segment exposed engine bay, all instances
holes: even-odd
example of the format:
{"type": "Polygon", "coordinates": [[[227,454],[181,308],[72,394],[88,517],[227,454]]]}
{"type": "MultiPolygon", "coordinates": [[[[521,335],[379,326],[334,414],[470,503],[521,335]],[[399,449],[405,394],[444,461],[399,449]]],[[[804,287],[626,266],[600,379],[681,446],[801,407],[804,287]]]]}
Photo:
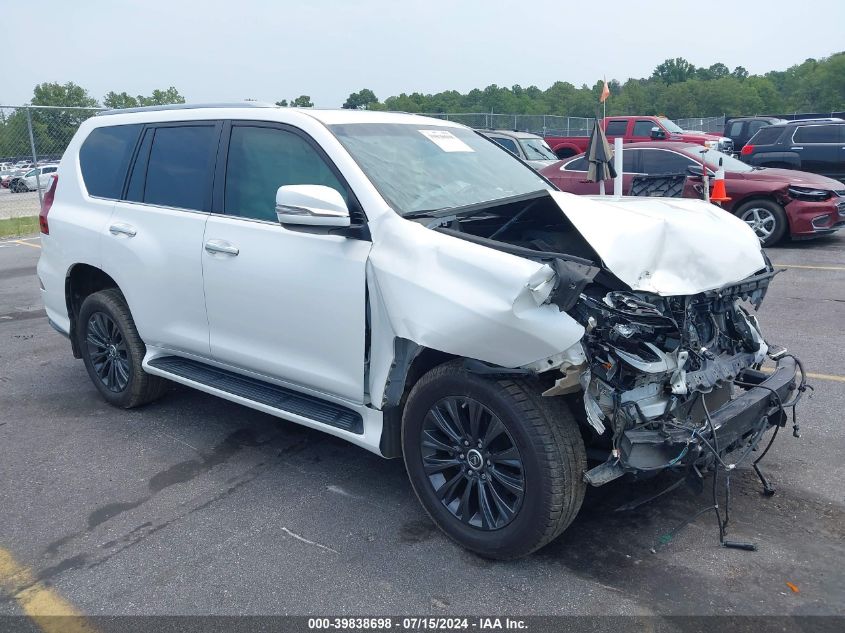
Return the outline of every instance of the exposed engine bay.
{"type": "MultiPolygon", "coordinates": [[[[623,474],[712,465],[733,451],[754,450],[768,428],[786,425],[785,408],[794,406],[804,388],[803,370],[800,385],[795,380],[795,366],[801,363],[782,348],[767,345],[753,311],[759,307],[776,272],[763,255],[760,268],[744,279],[691,294],[662,294],[634,289],[615,274],[568,217],[562,216],[557,202],[548,191],[438,212],[423,220],[429,229],[548,264],[556,273],[538,300],[555,305],[584,327],[584,362],[577,366],[563,364],[552,367],[558,376],[543,395],[579,397],[593,445],[605,447],[607,460],[588,471],[585,478],[593,485],[603,484],[623,474]],[[768,357],[779,364],[767,387],[754,388],[771,377],[759,370],[768,357]]],[[[647,285],[648,270],[637,277],[647,285]]]]}

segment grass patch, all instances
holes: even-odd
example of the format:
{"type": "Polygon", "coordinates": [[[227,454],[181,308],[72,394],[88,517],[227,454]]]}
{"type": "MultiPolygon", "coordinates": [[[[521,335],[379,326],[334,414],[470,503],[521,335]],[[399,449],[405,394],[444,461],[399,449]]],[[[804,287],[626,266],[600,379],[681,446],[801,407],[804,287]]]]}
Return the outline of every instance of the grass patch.
{"type": "Polygon", "coordinates": [[[20,236],[38,232],[39,230],[39,223],[37,215],[28,217],[19,217],[7,219],[0,219],[0,237],[20,236]]]}

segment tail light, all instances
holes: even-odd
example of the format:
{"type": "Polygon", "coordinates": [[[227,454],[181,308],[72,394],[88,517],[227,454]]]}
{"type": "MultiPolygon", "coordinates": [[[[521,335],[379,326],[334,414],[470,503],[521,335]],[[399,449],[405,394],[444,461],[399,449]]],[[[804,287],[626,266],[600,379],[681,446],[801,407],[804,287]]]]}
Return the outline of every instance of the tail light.
{"type": "Polygon", "coordinates": [[[741,155],[751,155],[754,149],[754,145],[747,144],[742,147],[741,151],[741,155]]]}
{"type": "Polygon", "coordinates": [[[40,232],[49,236],[48,214],[53,203],[58,181],[58,175],[53,175],[50,185],[43,197],[42,204],[39,216],[40,232]]]}

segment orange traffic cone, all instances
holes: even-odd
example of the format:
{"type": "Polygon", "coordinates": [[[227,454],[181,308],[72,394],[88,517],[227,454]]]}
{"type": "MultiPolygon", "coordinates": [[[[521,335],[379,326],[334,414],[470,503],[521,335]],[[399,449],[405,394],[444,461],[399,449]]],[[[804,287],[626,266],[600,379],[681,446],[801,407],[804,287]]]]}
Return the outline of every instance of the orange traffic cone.
{"type": "Polygon", "coordinates": [[[725,171],[721,164],[716,173],[714,182],[710,197],[710,201],[713,203],[723,203],[731,200],[731,198],[727,196],[725,185],[725,171]]]}

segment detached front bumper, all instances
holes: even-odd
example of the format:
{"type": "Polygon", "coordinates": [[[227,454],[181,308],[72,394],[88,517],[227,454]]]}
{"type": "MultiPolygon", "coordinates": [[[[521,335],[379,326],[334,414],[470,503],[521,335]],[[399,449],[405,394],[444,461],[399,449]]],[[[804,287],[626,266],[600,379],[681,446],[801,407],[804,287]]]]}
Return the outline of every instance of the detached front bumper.
{"type": "Polygon", "coordinates": [[[722,454],[743,446],[764,424],[766,428],[777,425],[784,426],[787,418],[781,404],[788,402],[798,385],[796,361],[789,356],[780,359],[774,372],[769,374],[750,369],[745,370],[739,375],[738,382],[755,385],[710,413],[716,436],[715,443],[708,423],[700,435],[685,429],[668,428],[664,431],[631,429],[624,433],[619,444],[619,465],[627,472],[654,470],[675,465],[688,465],[692,463],[706,463],[714,459],[713,453],[705,446],[702,437],[713,446],[717,444],[722,454]]]}

